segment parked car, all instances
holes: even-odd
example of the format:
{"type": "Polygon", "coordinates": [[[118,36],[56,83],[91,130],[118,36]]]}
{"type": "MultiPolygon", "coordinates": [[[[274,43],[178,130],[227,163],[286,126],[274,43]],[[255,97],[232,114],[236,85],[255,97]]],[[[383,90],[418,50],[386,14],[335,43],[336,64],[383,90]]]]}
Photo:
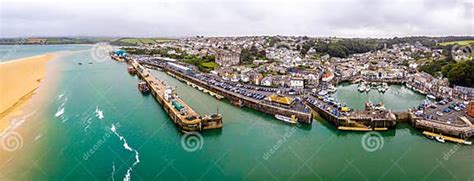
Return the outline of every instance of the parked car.
{"type": "Polygon", "coordinates": [[[435,113],[439,116],[443,116],[443,113],[442,113],[438,111],[435,113]]]}

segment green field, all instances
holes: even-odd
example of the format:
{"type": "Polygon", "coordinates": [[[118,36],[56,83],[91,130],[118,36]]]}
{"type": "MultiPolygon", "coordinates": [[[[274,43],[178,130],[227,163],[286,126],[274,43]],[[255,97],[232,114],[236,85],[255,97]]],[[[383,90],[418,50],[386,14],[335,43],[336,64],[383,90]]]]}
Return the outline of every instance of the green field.
{"type": "Polygon", "coordinates": [[[446,42],[439,43],[439,45],[444,46],[455,44],[462,45],[474,44],[474,40],[464,40],[460,41],[456,41],[446,42]]]}
{"type": "Polygon", "coordinates": [[[202,62],[201,65],[206,68],[209,69],[214,70],[217,66],[218,68],[218,64],[214,62],[202,62]]]}
{"type": "Polygon", "coordinates": [[[150,44],[159,43],[163,42],[172,41],[175,39],[165,38],[122,38],[112,41],[112,44],[125,45],[133,45],[150,44]]]}

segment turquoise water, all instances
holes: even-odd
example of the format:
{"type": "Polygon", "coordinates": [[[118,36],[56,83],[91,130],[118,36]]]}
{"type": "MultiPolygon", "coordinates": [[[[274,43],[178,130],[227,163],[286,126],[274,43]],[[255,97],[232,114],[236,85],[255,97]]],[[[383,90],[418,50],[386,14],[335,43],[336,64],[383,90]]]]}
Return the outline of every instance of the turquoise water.
{"type": "Polygon", "coordinates": [[[129,171],[131,180],[222,180],[226,178],[234,180],[321,180],[471,180],[474,176],[474,152],[472,147],[447,143],[443,144],[426,139],[419,132],[404,124],[398,125],[396,130],[381,132],[381,137],[368,137],[374,142],[365,142],[366,133],[358,132],[340,132],[325,121],[318,118],[312,125],[291,126],[276,120],[271,116],[246,108],[241,109],[233,106],[227,101],[219,101],[170,77],[163,72],[153,71],[152,73],[178,89],[178,94],[199,113],[214,113],[218,109],[224,119],[224,129],[217,131],[202,132],[196,147],[181,145],[183,136],[155,100],[150,96],[143,96],[137,89],[137,78],[129,75],[126,70],[127,65],[111,60],[94,62],[89,51],[82,51],[64,57],[51,63],[49,72],[57,72],[57,79],[47,79],[44,86],[40,89],[31,109],[36,111],[21,124],[16,130],[21,137],[22,146],[14,150],[1,150],[0,167],[0,180],[113,180],[123,180],[129,171]],[[95,63],[78,65],[78,61],[95,63]],[[96,113],[96,109],[103,112],[103,117],[96,113]],[[112,126],[118,135],[111,131],[112,126]],[[190,153],[190,148],[197,148],[190,153]],[[42,97],[44,101],[36,101],[42,97]]]}
{"type": "Polygon", "coordinates": [[[82,50],[91,49],[93,45],[25,45],[20,44],[16,45],[0,45],[0,62],[10,60],[38,55],[53,52],[62,51],[66,51],[82,50]]]}
{"type": "Polygon", "coordinates": [[[405,111],[409,108],[416,107],[425,99],[425,96],[421,95],[406,87],[402,85],[390,85],[388,90],[385,93],[381,93],[373,88],[370,92],[364,92],[360,93],[357,89],[357,84],[342,83],[336,88],[338,88],[334,96],[336,98],[341,102],[348,105],[354,109],[361,110],[365,109],[365,102],[370,101],[374,103],[384,103],[385,107],[392,110],[397,111],[405,111]]]}

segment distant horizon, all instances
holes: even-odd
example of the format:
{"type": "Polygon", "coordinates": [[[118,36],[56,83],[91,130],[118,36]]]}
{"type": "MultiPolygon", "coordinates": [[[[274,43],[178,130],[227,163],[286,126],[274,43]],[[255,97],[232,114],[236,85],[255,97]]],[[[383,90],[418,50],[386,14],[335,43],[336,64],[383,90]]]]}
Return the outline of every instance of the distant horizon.
{"type": "Polygon", "coordinates": [[[280,35],[240,35],[218,36],[206,36],[202,35],[184,36],[94,36],[80,35],[74,36],[76,35],[68,36],[28,36],[4,37],[0,37],[0,39],[9,39],[32,38],[167,38],[174,39],[187,38],[191,38],[201,36],[205,38],[222,38],[243,37],[274,37],[278,36],[287,37],[297,37],[320,38],[332,38],[355,39],[391,39],[395,38],[418,37],[438,38],[447,37],[467,37],[474,38],[474,35],[442,35],[438,36],[418,35],[401,36],[385,37],[353,37],[331,36],[320,36],[298,35],[284,35],[278,34],[280,35]]]}

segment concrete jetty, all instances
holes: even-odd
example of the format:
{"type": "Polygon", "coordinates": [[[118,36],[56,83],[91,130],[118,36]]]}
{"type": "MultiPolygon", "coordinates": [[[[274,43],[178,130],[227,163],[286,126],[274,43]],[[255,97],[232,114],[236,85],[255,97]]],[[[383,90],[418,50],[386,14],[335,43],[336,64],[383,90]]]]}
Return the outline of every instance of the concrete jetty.
{"type": "Polygon", "coordinates": [[[173,121],[182,131],[200,131],[210,129],[217,129],[223,127],[222,118],[220,114],[207,115],[201,116],[197,113],[188,105],[180,98],[179,98],[171,87],[167,86],[165,82],[156,78],[149,73],[147,69],[146,69],[136,61],[132,61],[128,63],[130,63],[133,68],[137,70],[137,76],[145,81],[148,85],[151,93],[154,97],[156,101],[160,103],[173,121]]]}
{"type": "Polygon", "coordinates": [[[169,72],[178,77],[178,80],[186,81],[198,86],[209,91],[222,96],[240,107],[248,107],[268,114],[275,115],[281,115],[285,116],[290,117],[294,115],[298,120],[298,122],[310,124],[313,119],[312,115],[309,110],[306,112],[285,108],[262,101],[243,96],[239,94],[208,83],[196,78],[189,75],[188,72],[183,72],[170,67],[163,63],[145,63],[151,66],[157,66],[165,71],[169,72]]]}

